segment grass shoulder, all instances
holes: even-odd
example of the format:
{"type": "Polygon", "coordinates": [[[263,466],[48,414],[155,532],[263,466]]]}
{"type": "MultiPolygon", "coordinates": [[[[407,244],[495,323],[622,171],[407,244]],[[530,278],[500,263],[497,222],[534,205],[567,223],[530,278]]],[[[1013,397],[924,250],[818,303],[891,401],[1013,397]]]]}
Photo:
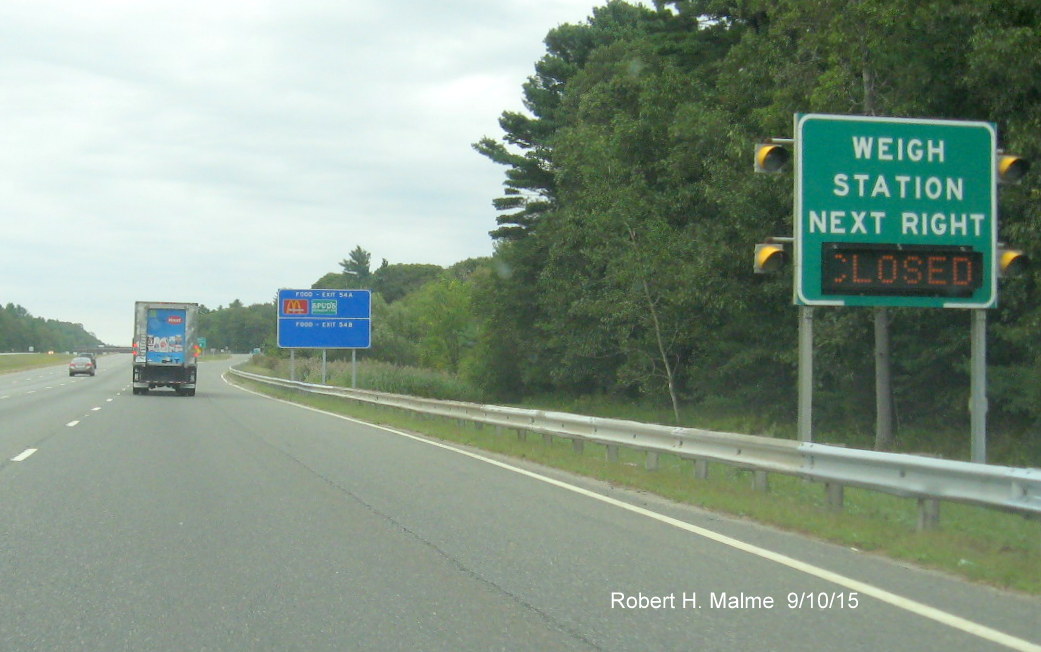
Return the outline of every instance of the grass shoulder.
{"type": "Polygon", "coordinates": [[[32,369],[68,364],[73,356],[69,354],[49,353],[27,353],[21,354],[0,355],[0,373],[10,373],[32,369]]]}
{"type": "MultiPolygon", "coordinates": [[[[945,502],[942,507],[941,530],[917,532],[917,503],[913,500],[847,487],[843,510],[837,511],[828,507],[822,485],[778,474],[770,475],[768,492],[753,490],[752,472],[711,462],[707,479],[695,479],[690,460],[661,454],[657,470],[646,470],[642,452],[620,449],[616,460],[609,460],[605,446],[586,442],[579,451],[567,439],[518,434],[465,422],[428,417],[327,396],[318,396],[236,379],[257,391],[372,423],[389,426],[580,474],[623,487],[650,492],[674,501],[753,520],[860,550],[899,559],[997,587],[1041,595],[1041,522],[974,506],[945,502]]],[[[255,373],[273,376],[271,368],[249,363],[239,368],[255,373]]]]}

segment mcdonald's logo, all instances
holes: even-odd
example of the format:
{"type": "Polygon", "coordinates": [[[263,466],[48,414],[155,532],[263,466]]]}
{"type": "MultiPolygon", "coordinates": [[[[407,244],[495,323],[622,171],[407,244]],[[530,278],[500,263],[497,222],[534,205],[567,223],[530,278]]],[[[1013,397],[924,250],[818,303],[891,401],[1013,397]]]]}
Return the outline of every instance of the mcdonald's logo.
{"type": "Polygon", "coordinates": [[[309,301],[306,299],[283,299],[282,306],[282,314],[287,315],[307,315],[309,312],[309,301]]]}

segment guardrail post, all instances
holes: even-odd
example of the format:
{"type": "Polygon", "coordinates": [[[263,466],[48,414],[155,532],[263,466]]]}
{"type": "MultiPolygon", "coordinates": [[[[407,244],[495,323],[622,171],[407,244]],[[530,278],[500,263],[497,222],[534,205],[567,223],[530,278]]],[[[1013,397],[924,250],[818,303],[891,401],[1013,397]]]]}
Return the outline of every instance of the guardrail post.
{"type": "Polygon", "coordinates": [[[527,437],[527,433],[524,429],[518,428],[516,430],[516,436],[519,441],[526,441],[527,437]]]}
{"type": "Polygon", "coordinates": [[[578,454],[582,454],[584,450],[584,444],[583,440],[579,439],[572,439],[572,446],[573,452],[578,454]]]}
{"type": "Polygon", "coordinates": [[[939,500],[930,498],[919,498],[918,503],[919,515],[917,529],[919,531],[933,530],[938,528],[939,524],[939,519],[940,505],[939,500]]]}
{"type": "Polygon", "coordinates": [[[547,433],[543,433],[542,437],[543,441],[543,443],[547,445],[551,445],[553,443],[553,439],[552,435],[547,433]]]}
{"type": "Polygon", "coordinates": [[[704,480],[708,478],[709,473],[708,466],[708,460],[704,459],[696,459],[694,462],[694,475],[696,479],[704,480]]]}
{"type": "Polygon", "coordinates": [[[842,509],[844,505],[844,485],[829,482],[824,484],[828,507],[833,510],[837,511],[842,509]]]}
{"type": "Polygon", "coordinates": [[[613,463],[617,463],[619,460],[619,449],[617,445],[610,445],[610,444],[606,446],[606,457],[608,462],[613,463]]]}
{"type": "Polygon", "coordinates": [[[657,471],[659,467],[659,453],[655,451],[646,451],[645,469],[649,471],[657,471]]]}
{"type": "Polygon", "coordinates": [[[768,475],[766,471],[758,470],[753,470],[753,486],[755,490],[763,492],[769,492],[769,486],[768,475]]]}

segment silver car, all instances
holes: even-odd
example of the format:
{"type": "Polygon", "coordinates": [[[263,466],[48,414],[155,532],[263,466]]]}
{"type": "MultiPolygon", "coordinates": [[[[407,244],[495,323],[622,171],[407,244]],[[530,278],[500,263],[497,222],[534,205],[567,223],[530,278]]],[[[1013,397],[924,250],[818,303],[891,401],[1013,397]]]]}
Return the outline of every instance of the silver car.
{"type": "Polygon", "coordinates": [[[69,375],[74,376],[78,374],[87,374],[91,376],[94,376],[96,372],[96,367],[94,362],[91,358],[83,356],[77,356],[70,361],[69,366],[69,375]]]}

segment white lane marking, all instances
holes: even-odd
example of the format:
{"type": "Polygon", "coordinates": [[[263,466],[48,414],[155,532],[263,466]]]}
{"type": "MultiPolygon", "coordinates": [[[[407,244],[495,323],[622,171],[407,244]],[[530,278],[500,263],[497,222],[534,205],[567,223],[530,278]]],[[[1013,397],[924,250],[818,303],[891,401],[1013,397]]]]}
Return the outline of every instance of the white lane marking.
{"type": "Polygon", "coordinates": [[[69,427],[74,427],[80,423],[80,421],[79,420],[75,420],[66,424],[68,428],[69,427]]]}
{"type": "Polygon", "coordinates": [[[10,461],[15,462],[19,462],[23,461],[35,453],[39,449],[33,448],[27,449],[17,456],[11,459],[10,461]]]}
{"type": "Polygon", "coordinates": [[[892,606],[950,627],[1020,652],[1041,652],[1041,645],[997,630],[875,586],[725,535],[552,478],[440,442],[430,440],[397,430],[268,396],[233,384],[222,374],[225,383],[244,391],[300,408],[375,428],[425,444],[454,452],[589,498],[626,510],[776,563],[877,599],[892,606]]]}
{"type": "Polygon", "coordinates": [[[103,408],[99,407],[96,407],[92,408],[92,411],[99,411],[103,408]]]}

